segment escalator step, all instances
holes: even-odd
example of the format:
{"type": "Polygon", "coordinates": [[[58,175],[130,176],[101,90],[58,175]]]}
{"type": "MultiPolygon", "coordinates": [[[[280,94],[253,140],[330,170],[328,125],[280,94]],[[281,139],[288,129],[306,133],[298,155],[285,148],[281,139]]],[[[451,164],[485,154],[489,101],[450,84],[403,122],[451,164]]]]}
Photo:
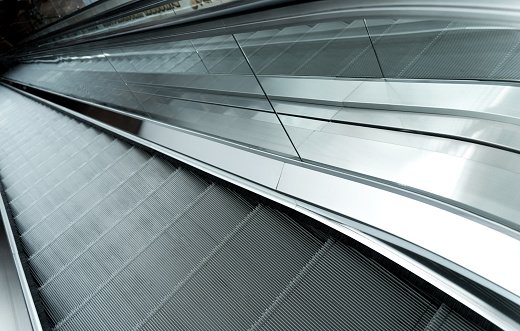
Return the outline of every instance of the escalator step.
{"type": "MultiPolygon", "coordinates": [[[[182,167],[176,167],[166,161],[61,114],[5,88],[0,88],[0,172],[6,195],[13,211],[14,221],[47,314],[58,330],[250,330],[324,329],[339,330],[358,329],[381,330],[477,330],[474,326],[444,304],[440,308],[378,264],[352,248],[323,233],[316,235],[283,213],[240,195],[231,189],[205,179],[182,167]]],[[[289,29],[280,38],[294,31],[289,29]]]]}

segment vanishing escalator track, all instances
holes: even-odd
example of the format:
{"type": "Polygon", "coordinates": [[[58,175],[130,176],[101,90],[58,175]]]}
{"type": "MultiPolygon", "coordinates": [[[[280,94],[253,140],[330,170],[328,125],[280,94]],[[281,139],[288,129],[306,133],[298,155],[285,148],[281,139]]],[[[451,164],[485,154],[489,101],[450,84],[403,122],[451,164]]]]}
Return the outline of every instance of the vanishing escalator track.
{"type": "Polygon", "coordinates": [[[497,329],[494,325],[468,310],[464,314],[451,299],[445,302],[391,271],[352,242],[336,234],[316,229],[294,213],[290,215],[280,208],[202,174],[194,169],[142,148],[46,106],[5,87],[0,87],[0,177],[16,234],[27,257],[27,265],[37,287],[32,296],[45,307],[40,317],[49,321],[49,327],[58,330],[325,330],[470,330],[497,329]]]}

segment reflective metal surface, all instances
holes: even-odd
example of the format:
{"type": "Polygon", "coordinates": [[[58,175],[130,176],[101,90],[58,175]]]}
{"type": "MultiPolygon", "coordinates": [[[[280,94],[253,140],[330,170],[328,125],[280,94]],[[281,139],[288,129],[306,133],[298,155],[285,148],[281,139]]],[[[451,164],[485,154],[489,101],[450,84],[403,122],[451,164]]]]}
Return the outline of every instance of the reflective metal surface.
{"type": "Polygon", "coordinates": [[[23,293],[20,284],[16,267],[6,233],[2,220],[0,220],[0,322],[2,329],[7,330],[21,331],[26,330],[32,330],[31,321],[27,309],[23,293]]]}
{"type": "MultiPolygon", "coordinates": [[[[148,41],[142,34],[137,41],[114,38],[112,43],[99,44],[89,50],[62,49],[54,54],[24,57],[22,65],[5,75],[10,79],[98,104],[112,107],[144,119],[140,134],[164,145],[272,188],[283,178],[283,163],[256,161],[241,154],[249,149],[272,156],[297,160],[301,157],[305,163],[394,187],[406,194],[418,194],[479,215],[490,227],[514,238],[518,237],[520,203],[516,193],[520,184],[520,115],[515,106],[520,96],[520,89],[515,54],[520,36],[519,27],[427,19],[364,20],[360,18],[257,27],[245,23],[252,17],[226,25],[225,21],[201,23],[193,33],[188,26],[148,41]],[[244,30],[230,35],[228,25],[244,26],[244,30]],[[495,53],[481,44],[491,45],[495,53]],[[229,147],[217,147],[222,141],[229,147]],[[231,152],[237,146],[241,153],[231,152]]],[[[495,275],[483,273],[469,262],[450,255],[449,259],[509,289],[513,285],[495,275]]],[[[442,255],[445,250],[421,245],[421,235],[414,241],[396,229],[389,232],[442,255]]],[[[286,187],[284,193],[294,195],[295,191],[286,187]]]]}
{"type": "Polygon", "coordinates": [[[517,84],[505,85],[462,83],[436,83],[428,82],[396,81],[380,82],[364,82],[342,102],[345,106],[367,108],[398,110],[470,117],[485,119],[520,125],[520,113],[515,106],[520,99],[520,88],[517,84]]]}
{"type": "Polygon", "coordinates": [[[203,162],[236,174],[236,175],[261,184],[272,189],[276,188],[283,166],[281,161],[260,156],[243,149],[224,144],[185,132],[179,130],[175,130],[159,124],[144,120],[138,135],[163,146],[189,156],[203,162]]]}
{"type": "Polygon", "coordinates": [[[301,201],[356,220],[347,224],[375,235],[384,232],[449,261],[451,267],[470,271],[475,280],[518,303],[520,270],[513,262],[519,251],[520,205],[517,192],[520,185],[520,114],[516,106],[520,98],[519,25],[510,18],[519,17],[518,5],[501,3],[492,8],[487,4],[462,1],[455,4],[445,1],[436,3],[397,1],[389,5],[381,0],[355,5],[349,2],[321,1],[282,9],[264,17],[240,16],[137,35],[132,39],[123,37],[23,58],[22,64],[6,75],[9,79],[115,109],[143,120],[138,136],[301,201]],[[509,25],[479,21],[486,12],[490,20],[502,14],[509,25]],[[412,17],[431,8],[426,18],[412,17]],[[473,22],[466,20],[470,14],[476,15],[473,22]]]}
{"type": "Polygon", "coordinates": [[[352,22],[333,22],[319,23],[312,26],[304,25],[263,31],[252,35],[248,33],[236,35],[257,74],[262,75],[332,76],[337,77],[381,77],[381,73],[366,30],[363,21],[357,20],[352,22]]]}
{"type": "Polygon", "coordinates": [[[379,229],[389,232],[448,259],[484,277],[498,285],[509,290],[517,295],[520,294],[520,287],[517,280],[520,275],[520,267],[512,262],[520,249],[520,241],[460,216],[399,195],[372,188],[364,185],[293,165],[285,164],[277,189],[279,191],[334,211],[379,229]],[[491,253],[498,243],[502,244],[501,253],[491,253]],[[482,242],[493,242],[493,248],[482,244],[482,242]]]}
{"type": "Polygon", "coordinates": [[[83,59],[62,58],[56,63],[31,63],[10,73],[9,77],[66,94],[121,108],[166,124],[220,138],[246,146],[290,157],[298,157],[286,132],[305,161],[376,178],[397,186],[419,191],[472,211],[515,229],[520,229],[517,216],[520,205],[515,193],[520,184],[520,141],[513,103],[518,87],[512,86],[477,84],[417,83],[399,81],[390,82],[311,78],[260,76],[260,82],[280,117],[283,127],[271,108],[258,83],[243,62],[237,62],[243,73],[227,74],[211,73],[226,56],[237,52],[229,38],[214,37],[201,40],[174,42],[107,51],[98,57],[83,59]],[[37,77],[31,67],[42,73],[37,77]],[[397,131],[416,130],[413,134],[397,131]],[[368,109],[351,109],[352,105],[368,109]],[[70,79],[72,84],[62,84],[70,79]]]}
{"type": "Polygon", "coordinates": [[[380,127],[384,127],[410,131],[425,132],[452,137],[456,139],[467,139],[479,143],[487,143],[491,144],[495,147],[503,147],[516,151],[520,151],[520,127],[513,124],[467,117],[403,111],[388,111],[372,109],[359,109],[346,107],[338,110],[331,119],[347,123],[355,123],[380,127]]]}
{"type": "Polygon", "coordinates": [[[42,327],[40,321],[25,274],[20,258],[12,227],[9,221],[7,212],[2,195],[0,198],[0,296],[0,322],[5,330],[26,330],[41,331],[42,327]]]}
{"type": "Polygon", "coordinates": [[[378,178],[385,179],[405,187],[412,187],[460,202],[510,221],[509,226],[518,229],[517,217],[520,204],[515,193],[520,184],[520,155],[473,144],[434,137],[420,136],[410,137],[410,134],[334,123],[328,123],[320,129],[321,122],[304,119],[296,120],[282,116],[282,121],[291,136],[305,136],[302,143],[296,147],[303,159],[372,176],[378,178]]]}
{"type": "MultiPolygon", "coordinates": [[[[520,275],[520,268],[513,262],[519,249],[520,241],[476,222],[475,217],[464,211],[451,208],[447,205],[443,207],[376,187],[369,184],[345,179],[288,159],[269,165],[273,160],[268,154],[234,148],[228,145],[197,137],[189,133],[171,129],[143,118],[143,129],[135,136],[110,127],[103,123],[78,115],[83,118],[121,134],[128,138],[150,146],[220,177],[247,188],[310,215],[315,212],[376,236],[381,236],[380,228],[387,233],[381,238],[391,242],[399,237],[413,243],[412,247],[423,247],[437,255],[438,262],[444,264],[520,304],[519,289],[516,280],[520,275]],[[271,176],[261,177],[267,171],[271,172],[271,176]],[[290,194],[294,200],[278,193],[290,194]],[[277,191],[272,191],[263,186],[274,187],[277,191]],[[308,203],[322,208],[309,207],[308,203]],[[267,163],[262,163],[261,159],[266,159],[267,163]],[[235,160],[240,160],[241,164],[236,164],[235,160]],[[349,217],[343,219],[338,214],[349,217]],[[387,234],[399,235],[393,237],[387,234]]],[[[474,301],[456,290],[448,290],[457,297],[461,295],[464,302],[503,328],[512,330],[516,327],[515,323],[478,300],[474,301]]],[[[445,289],[451,285],[437,279],[434,283],[445,289]]],[[[336,229],[342,223],[328,222],[336,229]]],[[[64,111],[74,112],[57,106],[64,111]]],[[[428,274],[435,280],[435,274],[428,274]]]]}

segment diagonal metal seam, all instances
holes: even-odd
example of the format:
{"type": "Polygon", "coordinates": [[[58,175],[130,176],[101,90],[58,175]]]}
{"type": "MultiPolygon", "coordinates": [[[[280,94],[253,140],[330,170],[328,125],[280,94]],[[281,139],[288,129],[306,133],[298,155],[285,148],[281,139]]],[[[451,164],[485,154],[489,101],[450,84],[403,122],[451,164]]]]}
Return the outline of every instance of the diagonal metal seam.
{"type": "MultiPolygon", "coordinates": [[[[282,30],[281,30],[274,34],[262,45],[252,52],[250,55],[253,56],[261,50],[271,42],[282,30]]],[[[230,74],[232,72],[242,65],[242,62],[240,62],[236,64],[229,70],[230,74]]],[[[244,43],[248,41],[249,39],[248,37],[248,39],[243,41],[244,43]]]]}
{"type": "MultiPolygon", "coordinates": [[[[101,284],[96,288],[96,290],[87,297],[76,307],[65,316],[60,322],[56,324],[55,329],[56,331],[69,320],[84,306],[94,298],[97,293],[98,293],[109,284],[119,274],[124,270],[141,254],[158,238],[166,231],[177,222],[173,222],[166,225],[149,241],[147,245],[143,247],[130,259],[125,262],[121,267],[116,270],[101,284]]],[[[176,219],[177,220],[183,215],[188,212],[191,208],[195,206],[197,202],[201,200],[216,185],[212,182],[208,187],[193,200],[191,204],[186,207],[178,216],[176,219]]]]}
{"type": "MultiPolygon", "coordinates": [[[[315,27],[310,27],[304,32],[294,40],[287,46],[272,58],[265,63],[265,64],[257,71],[262,72],[275,62],[292,48],[294,47],[303,39],[310,33],[312,33],[312,31],[317,25],[313,26],[315,27]]],[[[277,35],[281,33],[281,32],[286,29],[284,27],[277,35]]],[[[278,44],[283,44],[283,42],[282,42],[278,44]]]]}
{"type": "MultiPolygon", "coordinates": [[[[198,51],[198,50],[194,45],[191,39],[190,38],[190,43],[198,57],[200,61],[206,70],[209,75],[211,75],[211,74],[198,51]]],[[[194,67],[196,64],[193,65],[193,66],[188,69],[188,70],[194,67]]]]}
{"type": "Polygon", "coordinates": [[[455,21],[450,21],[450,23],[439,32],[436,37],[431,40],[410,62],[397,74],[396,78],[401,78],[405,72],[413,66],[423,54],[427,51],[448,31],[451,27],[452,26],[456,24],[455,21]]]}
{"type": "Polygon", "coordinates": [[[281,126],[288,138],[290,142],[300,161],[303,162],[303,161],[299,153],[288,132],[282,122],[278,114],[269,97],[261,83],[248,58],[245,53],[235,36],[236,35],[232,34],[234,40],[247,63],[257,82],[268,102],[279,122],[281,126]]]}
{"type": "Polygon", "coordinates": [[[258,204],[240,223],[236,225],[234,229],[224,237],[221,242],[210,251],[208,255],[201,260],[173,289],[170,293],[168,293],[154,309],[150,311],[147,315],[133,330],[140,330],[156,313],[160,311],[163,306],[180,290],[184,287],[187,282],[201,270],[232,238],[242,230],[257,213],[265,208],[262,204],[258,204]]]}
{"type": "MultiPolygon", "coordinates": [[[[385,77],[381,68],[382,68],[376,53],[374,44],[376,44],[383,36],[391,31],[398,24],[399,20],[398,18],[397,20],[386,29],[382,33],[381,35],[374,40],[372,40],[371,35],[367,32],[369,37],[370,45],[367,46],[357,55],[347,64],[342,68],[342,70],[335,76],[341,76],[349,67],[352,64],[360,57],[364,55],[370,49],[372,49],[376,55],[376,59],[380,67],[381,75],[382,73],[382,78],[386,78],[385,77]]],[[[368,32],[368,27],[366,26],[365,26],[367,30],[368,32]]],[[[351,91],[351,93],[349,95],[353,93],[351,91]]]]}
{"type": "Polygon", "coordinates": [[[147,114],[150,119],[151,117],[144,106],[139,100],[132,90],[130,88],[127,83],[123,78],[119,72],[117,71],[115,67],[112,63],[107,55],[104,51],[102,51],[103,55],[107,61],[113,69],[120,79],[125,85],[127,89],[137,102],[140,107],[141,107],[142,111],[143,111],[147,114]]]}
{"type": "Polygon", "coordinates": [[[332,43],[337,40],[338,37],[347,30],[353,25],[355,21],[354,21],[349,24],[343,29],[337,33],[334,37],[330,38],[328,42],[327,42],[318,49],[315,53],[308,57],[307,58],[300,66],[292,71],[290,75],[297,75],[298,72],[313,60],[332,43]]]}
{"type": "MultiPolygon", "coordinates": [[[[192,45],[199,57],[209,74],[211,74],[209,70],[210,69],[212,69],[219,63],[229,55],[232,53],[233,49],[230,50],[226,55],[222,56],[220,60],[210,68],[209,69],[203,61],[198,50],[194,45],[191,39],[190,40],[190,41],[192,45]]],[[[215,51],[225,49],[220,47],[225,44],[228,40],[229,39],[225,39],[225,40],[215,47],[209,52],[207,53],[206,57],[207,57],[214,53],[215,51]]],[[[207,45],[205,44],[209,44],[210,41],[208,40],[209,41],[200,46],[203,47],[207,45]]],[[[194,67],[196,64],[191,67],[188,70],[194,67]]],[[[213,38],[215,37],[211,37],[210,40],[213,38]]]]}
{"type": "Polygon", "coordinates": [[[381,75],[381,76],[384,80],[385,77],[381,64],[377,51],[372,40],[372,37],[369,31],[366,19],[363,19],[364,26],[369,40],[377,62],[381,75]]]}
{"type": "Polygon", "coordinates": [[[436,311],[434,315],[429,322],[425,328],[424,331],[432,331],[439,330],[439,329],[442,325],[448,316],[451,312],[451,308],[450,308],[444,303],[441,304],[441,305],[436,311]]]}
{"type": "MultiPolygon", "coordinates": [[[[212,69],[219,65],[223,61],[229,57],[234,51],[234,48],[230,48],[230,50],[226,55],[221,57],[211,68],[212,69]]],[[[247,41],[251,38],[254,33],[250,36],[250,37],[245,40],[247,41]]],[[[230,71],[229,71],[228,74],[232,72],[230,71]]],[[[213,49],[216,50],[218,49],[213,49]]]]}

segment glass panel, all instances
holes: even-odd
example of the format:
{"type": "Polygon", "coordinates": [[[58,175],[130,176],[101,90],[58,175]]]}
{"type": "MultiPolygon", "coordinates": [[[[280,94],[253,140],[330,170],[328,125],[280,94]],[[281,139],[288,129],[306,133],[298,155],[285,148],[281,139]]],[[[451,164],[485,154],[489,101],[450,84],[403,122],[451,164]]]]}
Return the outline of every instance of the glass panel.
{"type": "Polygon", "coordinates": [[[130,89],[151,118],[165,123],[240,143],[259,149],[296,158],[296,153],[290,141],[243,56],[233,37],[229,35],[219,36],[189,40],[165,42],[106,50],[107,56],[130,89]]]}
{"type": "Polygon", "coordinates": [[[238,34],[237,39],[243,48],[257,74],[262,75],[322,76],[343,77],[365,77],[369,78],[382,77],[362,19],[351,22],[330,22],[281,28],[249,33],[238,34]]]}
{"type": "Polygon", "coordinates": [[[94,52],[70,53],[66,55],[49,57],[28,62],[16,68],[8,73],[8,77],[29,84],[70,96],[124,109],[140,115],[146,115],[144,110],[102,52],[94,52]]]}
{"type": "Polygon", "coordinates": [[[520,43],[520,30],[508,27],[493,26],[477,23],[450,21],[428,20],[394,19],[396,20],[367,20],[367,25],[385,77],[398,78],[455,79],[500,80],[520,80],[520,54],[517,50],[520,43]]]}
{"type": "Polygon", "coordinates": [[[146,10],[141,12],[132,14],[95,25],[90,26],[84,29],[74,31],[64,36],[59,36],[53,39],[51,42],[73,40],[78,38],[97,34],[141,24],[168,19],[173,19],[175,16],[182,15],[219,5],[237,0],[178,0],[152,8],[146,10]]]}

